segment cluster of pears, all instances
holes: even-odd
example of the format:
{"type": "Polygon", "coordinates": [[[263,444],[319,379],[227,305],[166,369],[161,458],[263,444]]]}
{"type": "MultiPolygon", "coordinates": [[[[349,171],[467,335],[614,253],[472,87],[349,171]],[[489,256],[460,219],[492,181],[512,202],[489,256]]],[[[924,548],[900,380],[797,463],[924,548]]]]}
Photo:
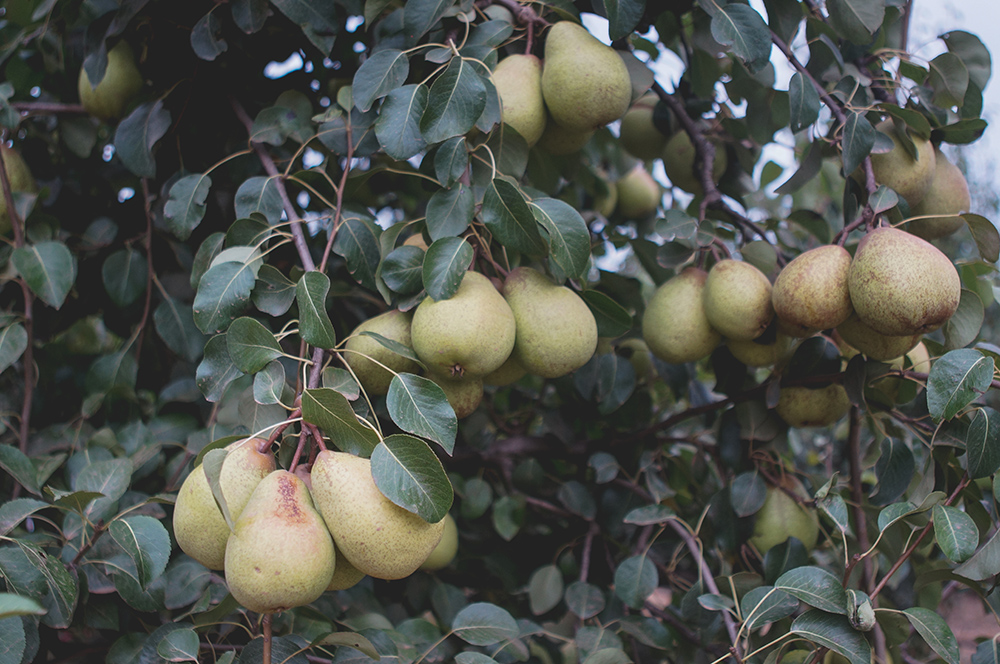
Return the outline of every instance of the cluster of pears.
{"type": "Polygon", "coordinates": [[[115,121],[121,118],[130,103],[142,89],[143,79],[137,66],[132,49],[125,41],[120,41],[107,52],[107,64],[103,78],[95,84],[90,79],[84,68],[81,67],[78,79],[78,93],[83,107],[89,114],[106,122],[115,121]]]}
{"type": "Polygon", "coordinates": [[[567,374],[584,365],[594,355],[598,342],[596,320],[585,302],[572,289],[557,284],[533,267],[523,266],[514,269],[505,278],[500,291],[488,277],[474,271],[465,271],[458,289],[452,297],[442,300],[427,297],[411,312],[391,310],[361,323],[345,344],[346,360],[368,395],[386,394],[394,373],[419,371],[419,365],[411,359],[394,352],[372,337],[360,332],[369,331],[411,348],[427,370],[427,377],[441,386],[458,417],[465,417],[477,408],[483,396],[483,385],[507,385],[530,373],[545,378],[556,378],[567,374]]]}
{"type": "Polygon", "coordinates": [[[366,575],[382,579],[402,579],[422,567],[435,570],[448,564],[457,551],[457,530],[450,516],[433,524],[391,502],[380,491],[372,478],[370,460],[326,449],[318,454],[309,471],[301,467],[294,472],[277,469],[272,453],[259,450],[264,441],[252,437],[230,445],[221,466],[217,489],[224,500],[217,501],[202,463],[191,472],[178,493],[173,516],[174,535],[179,546],[187,554],[210,569],[223,570],[231,595],[247,609],[268,614],[311,603],[325,591],[350,588],[366,575]],[[230,528],[219,503],[224,504],[234,528],[230,528]]]}
{"type": "MultiPolygon", "coordinates": [[[[658,288],[647,305],[642,335],[653,354],[670,363],[692,362],[708,356],[723,339],[732,355],[749,366],[771,366],[788,357],[796,341],[832,329],[843,343],[844,354],[859,351],[875,361],[898,362],[918,345],[922,335],[940,328],[957,310],[961,289],[960,277],[950,259],[932,244],[908,232],[890,227],[879,227],[867,233],[857,246],[853,257],[840,245],[824,245],[802,253],[783,268],[772,285],[766,275],[750,263],[727,258],[716,263],[708,272],[696,267],[688,267],[658,288]]],[[[835,383],[816,388],[801,386],[782,386],[776,411],[791,426],[825,426],[842,417],[850,406],[844,387],[835,383]]]]}
{"type": "Polygon", "coordinates": [[[584,146],[596,130],[622,117],[628,109],[632,95],[632,85],[627,66],[618,53],[592,36],[582,25],[569,21],[559,21],[549,29],[544,45],[544,60],[530,54],[513,54],[499,62],[492,77],[502,104],[502,121],[517,131],[530,147],[536,145],[554,155],[571,154],[584,146]]]}

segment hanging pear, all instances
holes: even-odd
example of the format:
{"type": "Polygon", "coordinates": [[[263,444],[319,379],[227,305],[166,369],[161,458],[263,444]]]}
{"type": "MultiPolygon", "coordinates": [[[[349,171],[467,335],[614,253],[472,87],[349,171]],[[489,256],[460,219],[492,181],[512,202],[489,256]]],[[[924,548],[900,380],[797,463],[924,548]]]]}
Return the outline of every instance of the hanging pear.
{"type": "Polygon", "coordinates": [[[345,344],[344,358],[355,374],[361,386],[369,396],[386,394],[394,376],[393,371],[414,373],[419,371],[419,365],[412,360],[394,352],[375,339],[361,333],[372,332],[408,347],[412,344],[410,329],[412,314],[393,309],[373,317],[359,324],[345,344]]]}
{"type": "Polygon", "coordinates": [[[530,147],[537,143],[546,126],[546,110],[542,94],[541,79],[543,66],[541,60],[536,56],[528,54],[515,54],[507,57],[498,63],[492,75],[492,79],[502,104],[502,121],[517,131],[530,147]]]}
{"type": "Polygon", "coordinates": [[[689,267],[660,286],[654,293],[645,310],[642,327],[643,338],[653,354],[669,363],[682,363],[696,361],[709,355],[721,341],[721,335],[710,324],[705,314],[703,303],[703,293],[708,273],[699,268],[689,267]]]}

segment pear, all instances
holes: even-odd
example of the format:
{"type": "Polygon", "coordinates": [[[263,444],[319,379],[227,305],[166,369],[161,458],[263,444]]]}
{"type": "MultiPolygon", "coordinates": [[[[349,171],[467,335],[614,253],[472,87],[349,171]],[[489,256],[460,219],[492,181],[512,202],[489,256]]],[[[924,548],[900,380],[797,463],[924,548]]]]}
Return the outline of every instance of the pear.
{"type": "MultiPolygon", "coordinates": [[[[28,167],[20,153],[4,144],[0,143],[6,173],[12,193],[25,192],[32,193],[37,191],[36,183],[28,167]]],[[[7,235],[12,229],[10,215],[7,208],[6,198],[0,191],[0,234],[7,235]]]]}
{"type": "Polygon", "coordinates": [[[735,358],[749,367],[765,367],[774,365],[787,356],[792,347],[792,339],[787,335],[779,331],[774,333],[773,338],[766,343],[762,342],[763,337],[771,335],[764,335],[752,340],[742,340],[728,339],[725,344],[735,358]]]}
{"type": "Polygon", "coordinates": [[[327,589],[334,574],[336,562],[333,540],[321,516],[315,508],[305,482],[293,473],[278,469],[266,477],[258,485],[236,523],[234,532],[230,535],[225,556],[225,570],[226,582],[233,597],[247,609],[261,613],[279,612],[314,601],[327,589]]]}
{"type": "Polygon", "coordinates": [[[917,151],[917,159],[913,158],[903,145],[892,120],[887,119],[877,124],[876,129],[890,136],[894,144],[893,149],[886,153],[871,154],[871,160],[876,182],[892,189],[906,200],[911,207],[918,205],[930,187],[936,171],[936,157],[933,145],[930,141],[911,133],[910,136],[917,151]]]}
{"type": "Polygon", "coordinates": [[[646,307],[642,325],[643,339],[652,353],[664,361],[674,364],[695,361],[708,356],[721,340],[720,334],[709,323],[703,307],[703,293],[708,273],[698,268],[689,267],[657,288],[646,307]]]}
{"type": "MultiPolygon", "coordinates": [[[[185,553],[210,569],[223,570],[226,546],[231,532],[211,490],[203,465],[199,464],[187,477],[179,490],[173,513],[173,531],[178,545],[185,553]]],[[[219,480],[220,487],[232,519],[236,521],[244,509],[257,485],[275,469],[274,457],[269,453],[261,453],[256,448],[261,439],[249,438],[231,445],[222,465],[219,480]]]]}
{"type": "Polygon", "coordinates": [[[456,555],[458,547],[458,532],[456,523],[451,515],[447,514],[444,520],[445,524],[441,539],[427,559],[421,564],[420,569],[431,571],[438,570],[448,566],[454,559],[456,555]]]}
{"type": "Polygon", "coordinates": [[[777,276],[772,291],[772,302],[775,313],[783,324],[782,329],[799,337],[809,337],[817,331],[835,327],[848,318],[853,311],[847,278],[852,258],[847,250],[837,245],[825,245],[804,252],[787,264],[777,276]]]}
{"type": "Polygon", "coordinates": [[[965,222],[957,215],[970,211],[971,199],[967,181],[959,168],[949,160],[936,147],[935,168],[934,176],[929,187],[920,203],[911,206],[912,216],[938,215],[922,219],[914,219],[907,224],[906,230],[926,240],[932,240],[952,234],[964,226],[965,222]]]}
{"type": "Polygon", "coordinates": [[[594,134],[594,130],[579,131],[565,128],[557,123],[549,116],[543,133],[537,143],[537,147],[553,156],[562,156],[576,153],[586,145],[594,134]]]}
{"type": "MultiPolygon", "coordinates": [[[[696,172],[696,150],[687,132],[682,130],[675,133],[668,141],[662,152],[663,163],[666,174],[672,185],[693,194],[700,195],[704,193],[700,172],[696,172]]],[[[715,148],[712,173],[714,182],[718,182],[727,169],[728,159],[722,145],[717,141],[713,141],[715,148]]]]}
{"type": "Polygon", "coordinates": [[[527,372],[546,378],[554,378],[565,375],[586,364],[594,354],[598,339],[596,320],[587,304],[572,289],[555,284],[547,277],[533,268],[522,266],[511,271],[504,282],[503,295],[514,315],[516,326],[514,355],[527,372]]]}
{"type": "Polygon", "coordinates": [[[630,219],[642,219],[655,213],[661,201],[662,193],[660,185],[646,169],[642,164],[638,164],[616,182],[617,196],[617,210],[624,217],[630,219]]]}
{"type": "Polygon", "coordinates": [[[507,57],[498,63],[492,75],[492,79],[502,104],[502,120],[517,131],[530,147],[536,144],[544,131],[546,123],[546,110],[541,89],[542,62],[537,56],[526,54],[515,54],[507,57]]]}
{"type": "Polygon", "coordinates": [[[640,384],[653,382],[656,378],[657,372],[653,359],[653,355],[646,341],[641,338],[627,338],[616,345],[625,351],[621,354],[628,359],[633,368],[636,378],[636,382],[640,384]]]}
{"type": "Polygon", "coordinates": [[[628,152],[637,158],[645,161],[649,161],[660,158],[667,143],[667,138],[653,122],[654,111],[658,100],[657,95],[650,93],[645,95],[635,102],[621,119],[619,134],[620,145],[628,152]]]}
{"type": "Polygon", "coordinates": [[[715,264],[708,273],[703,292],[703,304],[708,323],[726,338],[740,340],[751,340],[761,335],[771,322],[774,312],[771,300],[772,287],[766,276],[757,268],[749,263],[732,259],[725,259],[715,264]]]}
{"type": "MultiPolygon", "coordinates": [[[[921,341],[904,355],[888,362],[893,369],[900,370],[906,368],[907,361],[911,370],[916,372],[929,373],[931,365],[930,354],[925,344],[921,341]]],[[[891,403],[895,403],[899,396],[900,390],[906,380],[897,376],[890,375],[874,380],[871,386],[888,398],[891,403]]],[[[916,382],[916,388],[911,394],[915,396],[922,388],[922,383],[916,382]]]]}
{"type": "Polygon", "coordinates": [[[483,377],[483,382],[485,385],[500,386],[506,386],[515,383],[528,373],[512,353],[500,368],[483,377]]]}
{"type": "Polygon", "coordinates": [[[889,227],[880,227],[869,232],[858,245],[849,273],[848,281],[852,303],[860,319],[877,332],[891,336],[901,336],[926,333],[940,328],[955,312],[960,301],[961,285],[958,273],[948,257],[930,243],[907,232],[889,227]]]}
{"type": "Polygon", "coordinates": [[[566,129],[580,133],[595,130],[623,116],[631,103],[632,89],[630,76],[626,64],[615,51],[595,38],[581,25],[568,21],[559,21],[549,29],[544,48],[544,64],[541,84],[545,103],[553,119],[566,129]]]}
{"type": "Polygon", "coordinates": [[[118,120],[123,115],[128,105],[143,87],[143,78],[136,65],[132,50],[126,42],[121,41],[107,52],[107,64],[104,77],[95,85],[89,78],[84,68],[81,68],[78,79],[78,91],[82,105],[88,113],[104,121],[118,120]]]}
{"type": "Polygon", "coordinates": [[[775,408],[776,413],[792,428],[810,427],[824,427],[832,424],[847,414],[851,404],[845,389],[840,384],[830,384],[820,388],[801,386],[780,387],[779,400],[775,408]]]}
{"type": "Polygon", "coordinates": [[[351,334],[345,345],[345,360],[355,374],[361,386],[369,396],[386,394],[395,372],[417,373],[420,367],[416,362],[392,351],[370,336],[362,335],[361,332],[372,332],[408,347],[411,346],[410,328],[412,316],[411,312],[402,312],[398,310],[390,310],[360,323],[351,334]]]}
{"type": "MultiPolygon", "coordinates": [[[[790,537],[795,537],[803,544],[807,551],[814,549],[817,543],[819,534],[819,524],[817,514],[801,504],[779,487],[768,487],[764,504],[756,514],[754,534],[749,540],[762,555],[775,546],[784,542],[790,537]]],[[[798,481],[786,475],[784,482],[791,491],[804,499],[808,498],[804,489],[798,481]]]]}
{"type": "Polygon", "coordinates": [[[458,419],[462,419],[473,413],[478,407],[482,400],[484,379],[477,377],[452,378],[431,372],[426,376],[443,390],[458,419]]]}
{"type": "Polygon", "coordinates": [[[345,453],[326,450],[319,453],[311,468],[313,496],[339,551],[360,571],[373,577],[388,580],[404,578],[420,567],[440,541],[445,525],[444,520],[432,524],[393,503],[380,492],[372,477],[370,460],[345,453]]]}
{"type": "Polygon", "coordinates": [[[466,271],[456,293],[450,299],[437,301],[429,297],[425,298],[415,310],[411,324],[411,338],[414,351],[431,372],[459,378],[467,375],[481,377],[501,367],[513,350],[515,339],[515,317],[509,305],[490,280],[478,272],[466,271]]]}
{"type": "Polygon", "coordinates": [[[835,329],[842,340],[871,359],[879,361],[888,361],[901,357],[918,344],[922,335],[918,333],[909,335],[897,336],[883,335],[864,323],[857,315],[853,315],[835,329]]]}
{"type": "Polygon", "coordinates": [[[333,576],[326,590],[330,591],[345,590],[354,586],[362,580],[366,575],[351,564],[334,545],[336,562],[333,576]]]}

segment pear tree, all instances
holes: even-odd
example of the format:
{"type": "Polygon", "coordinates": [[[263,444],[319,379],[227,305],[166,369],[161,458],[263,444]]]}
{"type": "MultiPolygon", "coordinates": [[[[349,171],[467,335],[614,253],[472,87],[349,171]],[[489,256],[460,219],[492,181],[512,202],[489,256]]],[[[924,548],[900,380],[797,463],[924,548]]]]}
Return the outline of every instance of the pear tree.
{"type": "Polygon", "coordinates": [[[459,664],[673,662],[708,664],[994,662],[1000,567],[1000,428],[996,198],[969,162],[987,128],[991,54],[977,35],[950,25],[920,49],[908,32],[925,5],[908,0],[286,0],[62,2],[21,0],[0,9],[4,79],[0,86],[0,536],[0,662],[455,663],[459,664]],[[973,625],[969,607],[992,618],[973,625]]]}

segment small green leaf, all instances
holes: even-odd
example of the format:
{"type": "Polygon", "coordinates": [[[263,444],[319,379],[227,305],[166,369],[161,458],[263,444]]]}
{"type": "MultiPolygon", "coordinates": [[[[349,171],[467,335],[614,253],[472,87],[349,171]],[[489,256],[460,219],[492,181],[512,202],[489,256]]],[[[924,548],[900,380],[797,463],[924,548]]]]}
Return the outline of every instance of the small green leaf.
{"type": "Polygon", "coordinates": [[[222,24],[214,11],[210,11],[197,21],[192,29],[190,37],[190,43],[193,51],[201,60],[212,61],[228,49],[228,45],[222,37],[222,24]]]}
{"type": "Polygon", "coordinates": [[[114,139],[115,153],[129,171],[140,177],[154,178],[156,174],[156,162],[152,152],[154,145],[165,135],[171,124],[171,114],[164,108],[162,99],[140,104],[126,117],[120,121],[116,129],[114,139]]]}
{"type": "Polygon", "coordinates": [[[765,625],[788,617],[794,614],[799,606],[799,600],[794,597],[771,586],[760,586],[747,592],[743,597],[741,603],[741,610],[747,629],[752,631],[765,625]]]}
{"type": "Polygon", "coordinates": [[[969,81],[969,73],[961,59],[953,53],[941,53],[929,62],[930,74],[926,83],[934,90],[933,103],[946,109],[957,105],[962,107],[969,81]]]}
{"type": "Polygon", "coordinates": [[[829,13],[831,26],[843,37],[859,45],[864,45],[870,43],[875,32],[882,24],[885,12],[885,0],[827,0],[827,8],[829,13]]]}
{"type": "Polygon", "coordinates": [[[432,194],[428,201],[426,210],[427,228],[432,242],[443,238],[461,235],[469,226],[473,220],[474,210],[474,198],[471,188],[463,184],[459,183],[448,189],[441,189],[432,194]]]}
{"type": "Polygon", "coordinates": [[[849,174],[853,173],[870,153],[875,144],[876,130],[862,114],[853,112],[848,115],[843,131],[842,142],[842,157],[845,173],[849,174]]]}
{"type": "Polygon", "coordinates": [[[976,410],[971,419],[966,436],[967,462],[967,468],[970,478],[977,479],[988,477],[1000,469],[1000,412],[988,407],[984,407],[976,410]]]}
{"type": "Polygon", "coordinates": [[[193,231],[202,221],[206,212],[206,201],[212,183],[210,177],[205,174],[194,174],[183,177],[175,182],[170,190],[168,198],[164,206],[164,215],[169,229],[180,240],[187,240],[193,231]]]}
{"type": "Polygon", "coordinates": [[[356,106],[363,112],[367,112],[375,101],[401,86],[406,80],[409,70],[409,61],[407,55],[397,49],[387,48],[378,51],[365,60],[355,73],[351,92],[356,106]]]}
{"type": "Polygon", "coordinates": [[[983,302],[975,292],[967,289],[962,289],[958,308],[945,324],[943,330],[945,337],[945,350],[951,350],[964,347],[975,340],[979,335],[985,316],[983,302]]]}
{"type": "Polygon", "coordinates": [[[659,575],[653,562],[646,555],[636,555],[626,559],[615,569],[614,582],[615,594],[627,605],[635,609],[641,609],[644,605],[646,600],[659,584],[659,575]]]}
{"type": "Polygon", "coordinates": [[[135,566],[138,582],[143,589],[164,572],[170,555],[171,545],[170,538],[164,526],[154,517],[143,515],[133,515],[113,521],[109,528],[109,532],[114,541],[118,544],[135,566]]]}
{"type": "Polygon", "coordinates": [[[448,513],[454,498],[453,488],[440,461],[425,441],[405,434],[395,434],[387,437],[372,450],[371,459],[372,475],[380,491],[395,504],[419,516],[430,523],[437,523],[448,513]]]}
{"type": "Polygon", "coordinates": [[[603,611],[606,604],[603,592],[599,587],[582,581],[575,581],[566,588],[564,599],[570,611],[583,620],[591,618],[603,611]]]}
{"type": "Polygon", "coordinates": [[[1000,573],[1000,531],[995,531],[988,541],[968,560],[953,570],[955,574],[976,581],[983,581],[1000,573]]]}
{"type": "Polygon", "coordinates": [[[643,526],[663,523],[671,519],[677,518],[676,513],[670,507],[660,504],[656,504],[635,508],[627,513],[623,520],[625,524],[628,523],[643,526]]]}
{"type": "Polygon", "coordinates": [[[200,651],[200,639],[195,629],[184,628],[173,631],[165,635],[157,645],[157,655],[168,662],[185,662],[189,661],[198,662],[200,651]]]}
{"type": "Polygon", "coordinates": [[[21,323],[14,323],[0,330],[0,372],[5,370],[20,359],[27,347],[27,333],[24,327],[21,323]]]}
{"type": "Polygon", "coordinates": [[[597,323],[599,336],[614,338],[625,334],[632,328],[632,317],[626,309],[602,292],[590,289],[579,293],[593,313],[597,323]]]}
{"type": "Polygon", "coordinates": [[[56,629],[67,629],[72,621],[79,594],[79,583],[75,575],[70,573],[62,560],[48,554],[38,546],[22,540],[15,541],[30,563],[41,575],[47,587],[47,592],[42,598],[42,604],[46,611],[46,615],[42,617],[42,623],[56,629]]]}
{"type": "Polygon", "coordinates": [[[340,450],[364,457],[369,457],[379,441],[378,433],[361,422],[345,397],[337,391],[330,388],[306,389],[302,395],[302,413],[305,420],[317,425],[327,434],[340,450]]]}
{"type": "Polygon", "coordinates": [[[428,438],[439,444],[449,455],[453,451],[458,428],[456,415],[443,391],[438,385],[429,379],[407,373],[403,373],[393,376],[386,399],[387,409],[394,422],[405,431],[428,438]]]}
{"type": "MultiPolygon", "coordinates": [[[[296,300],[298,304],[300,323],[300,334],[307,343],[320,348],[329,349],[336,347],[336,335],[326,308],[326,299],[330,289],[330,278],[318,271],[309,271],[302,275],[296,285],[296,300]]],[[[229,333],[232,334],[232,326],[229,333]]]]}
{"type": "Polygon", "coordinates": [[[196,383],[208,402],[217,402],[221,400],[227,386],[234,380],[243,374],[234,364],[229,353],[226,334],[220,334],[212,337],[205,345],[204,356],[196,370],[196,383]]]}
{"type": "Polygon", "coordinates": [[[158,334],[168,348],[190,362],[196,362],[202,355],[207,339],[195,324],[191,306],[180,302],[169,297],[164,297],[163,301],[155,308],[153,316],[154,326],[158,334]]]}
{"type": "Polygon", "coordinates": [[[799,72],[795,72],[789,83],[790,127],[793,132],[798,132],[810,126],[818,120],[820,107],[820,97],[814,85],[799,72]]]}
{"type": "Polygon", "coordinates": [[[591,243],[590,232],[585,221],[576,209],[567,203],[557,199],[540,197],[535,199],[529,204],[536,220],[546,232],[548,244],[551,250],[551,258],[570,279],[584,279],[590,267],[591,243]]]}
{"type": "Polygon", "coordinates": [[[601,0],[604,10],[609,22],[609,32],[611,40],[618,40],[624,38],[635,29],[641,19],[646,6],[646,0],[601,0]]]}
{"type": "Polygon", "coordinates": [[[19,499],[10,500],[0,505],[0,536],[5,536],[28,517],[42,509],[50,506],[48,503],[31,498],[17,498],[19,499]]]}
{"type": "Polygon", "coordinates": [[[255,212],[262,214],[267,220],[269,224],[274,225],[280,221],[283,209],[278,180],[265,176],[256,176],[248,179],[241,184],[237,190],[234,202],[237,218],[248,218],[255,212]]]}
{"type": "Polygon", "coordinates": [[[31,598],[5,592],[0,594],[0,620],[15,616],[30,615],[43,615],[47,612],[40,604],[31,598]]]}
{"type": "Polygon", "coordinates": [[[217,263],[207,271],[200,280],[192,308],[194,321],[200,331],[207,334],[224,331],[238,315],[244,311],[248,304],[255,281],[254,272],[250,264],[239,262],[227,262],[217,263]]]}
{"type": "Polygon", "coordinates": [[[997,262],[1000,258],[1000,232],[993,223],[980,215],[967,213],[960,216],[965,220],[976,243],[980,256],[988,262],[997,262]]]}
{"type": "Polygon", "coordinates": [[[509,249],[533,256],[545,255],[549,250],[540,234],[537,222],[517,183],[503,175],[491,180],[485,191],[481,213],[483,221],[496,238],[509,249]]]}
{"type": "Polygon", "coordinates": [[[721,44],[732,47],[733,53],[743,60],[752,72],[758,71],[768,64],[771,47],[770,31],[760,14],[749,6],[736,3],[716,5],[711,21],[711,31],[714,38],[721,44]]]}
{"type": "Polygon", "coordinates": [[[376,273],[382,258],[379,240],[382,231],[371,219],[349,212],[342,221],[333,244],[333,251],[345,259],[349,271],[358,283],[371,290],[376,290],[376,273]]]}
{"type": "Polygon", "coordinates": [[[21,247],[14,250],[11,256],[11,262],[34,294],[47,304],[57,309],[62,306],[75,281],[77,269],[76,260],[65,244],[57,241],[46,241],[21,247]]]}
{"type": "Polygon", "coordinates": [[[467,170],[469,165],[469,158],[466,140],[464,136],[458,136],[447,140],[439,146],[434,156],[434,163],[435,175],[442,187],[451,188],[467,170]]]}
{"type": "Polygon", "coordinates": [[[949,352],[933,363],[927,382],[927,403],[930,414],[935,420],[950,419],[986,392],[991,383],[995,367],[993,359],[974,349],[960,349],[949,352]]]}
{"type": "Polygon", "coordinates": [[[943,553],[953,562],[960,563],[970,558],[975,553],[979,540],[979,531],[973,519],[966,513],[954,507],[939,505],[935,505],[932,512],[934,526],[935,538],[943,553]]]}
{"type": "Polygon", "coordinates": [[[146,289],[148,274],[146,258],[139,252],[129,248],[125,248],[111,254],[105,260],[102,267],[102,277],[105,288],[114,303],[120,307],[125,307],[133,303],[146,289]]]}
{"type": "Polygon", "coordinates": [[[433,242],[427,251],[422,264],[422,280],[423,286],[429,296],[437,301],[449,299],[456,293],[474,257],[474,249],[465,239],[457,237],[444,237],[433,242]]]}
{"type": "Polygon", "coordinates": [[[756,471],[748,471],[735,477],[730,488],[730,503],[738,517],[743,517],[755,514],[764,504],[767,494],[767,487],[762,477],[756,471]]]}
{"type": "Polygon", "coordinates": [[[358,633],[354,632],[334,632],[312,642],[312,646],[324,645],[341,646],[349,647],[360,652],[372,659],[377,660],[380,658],[380,654],[370,640],[358,633]]]}
{"type": "MultiPolygon", "coordinates": [[[[486,86],[472,63],[460,57],[455,57],[432,84],[429,93],[427,106],[421,121],[420,128],[427,143],[432,144],[441,142],[449,138],[467,134],[473,127],[486,106],[487,96],[486,86]]],[[[438,3],[442,0],[430,0],[438,3]]]]}
{"type": "Polygon", "coordinates": [[[226,335],[229,353],[235,366],[244,373],[251,374],[261,370],[266,364],[283,354],[274,335],[255,319],[247,317],[241,317],[233,322],[226,335]]]}
{"type": "Polygon", "coordinates": [[[790,631],[842,655],[853,664],[870,664],[871,656],[871,648],[861,632],[854,630],[846,616],[830,614],[816,609],[812,609],[800,615],[793,621],[790,631]]]}
{"type": "Polygon", "coordinates": [[[537,616],[545,613],[556,607],[562,599],[564,588],[562,574],[556,565],[549,564],[536,569],[532,574],[529,580],[528,587],[529,606],[532,614],[537,616]]]}
{"type": "Polygon", "coordinates": [[[878,480],[878,488],[871,498],[872,502],[877,505],[885,505],[898,499],[903,493],[912,479],[915,468],[915,462],[912,451],[902,439],[884,438],[880,445],[880,456],[875,467],[875,473],[878,480]]]}
{"type": "MultiPolygon", "coordinates": [[[[332,0],[271,0],[271,4],[276,7],[294,24],[299,25],[303,33],[316,48],[325,56],[329,55],[333,48],[340,24],[337,14],[337,8],[332,0]]],[[[276,660],[281,662],[281,657],[276,660]]]]}
{"type": "Polygon", "coordinates": [[[959,57],[966,67],[970,80],[981,90],[985,89],[991,75],[991,56],[988,49],[976,35],[960,30],[953,30],[939,36],[945,43],[949,51],[959,57]]]}
{"type": "Polygon", "coordinates": [[[278,360],[273,360],[254,376],[253,393],[255,402],[263,405],[276,404],[280,402],[285,385],[285,374],[284,365],[278,360]]]}
{"type": "Polygon", "coordinates": [[[420,83],[402,86],[391,91],[384,101],[380,109],[379,117],[374,126],[376,135],[386,154],[398,161],[403,161],[421,152],[427,144],[420,130],[420,121],[427,106],[428,88],[420,83]]]}
{"type": "Polygon", "coordinates": [[[468,643],[478,646],[487,646],[516,638],[520,631],[516,622],[507,611],[493,604],[484,602],[479,602],[468,605],[455,616],[451,627],[454,634],[468,643]]]}
{"type": "Polygon", "coordinates": [[[423,288],[423,267],[425,251],[419,247],[407,245],[403,245],[392,250],[382,262],[380,275],[390,289],[396,293],[405,294],[416,294],[423,288]]]}
{"type": "Polygon", "coordinates": [[[33,494],[40,495],[40,488],[38,484],[37,471],[29,458],[16,447],[8,444],[2,444],[0,448],[0,467],[18,482],[22,486],[33,494]]]}
{"type": "Polygon", "coordinates": [[[260,267],[251,295],[254,305],[262,312],[275,316],[282,316],[288,311],[295,299],[297,288],[297,283],[293,282],[273,266],[265,264],[260,267]]]}
{"type": "Polygon", "coordinates": [[[405,4],[403,19],[403,30],[412,40],[418,40],[436,24],[454,4],[453,0],[410,0],[405,4]]]}
{"type": "Polygon", "coordinates": [[[781,575],[775,583],[774,587],[787,593],[812,606],[827,612],[846,615],[847,598],[843,586],[838,578],[828,570],[819,567],[807,566],[790,570],[781,575]]]}
{"type": "Polygon", "coordinates": [[[922,607],[911,607],[903,611],[913,627],[933,650],[948,664],[958,664],[960,657],[958,642],[951,629],[942,617],[933,611],[922,607]]]}

